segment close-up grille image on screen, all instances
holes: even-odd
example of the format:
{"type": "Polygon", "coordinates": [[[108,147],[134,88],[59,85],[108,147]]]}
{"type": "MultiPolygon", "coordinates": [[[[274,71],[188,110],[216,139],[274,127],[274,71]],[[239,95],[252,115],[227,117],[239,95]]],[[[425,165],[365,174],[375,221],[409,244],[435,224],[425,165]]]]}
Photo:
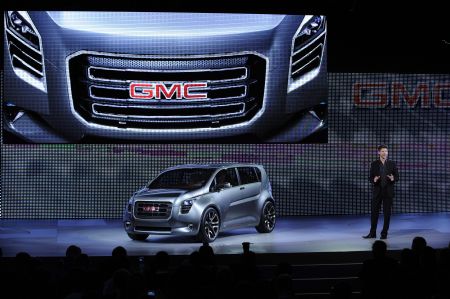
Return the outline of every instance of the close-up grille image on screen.
{"type": "MultiPolygon", "coordinates": [[[[220,127],[224,125],[240,124],[251,120],[263,107],[266,67],[266,59],[255,55],[242,55],[219,57],[164,59],[152,59],[141,57],[104,56],[100,54],[80,54],[69,60],[72,99],[75,110],[83,119],[89,122],[114,127],[150,129],[171,129],[220,127]],[[188,102],[173,101],[170,97],[172,89],[178,98],[184,95],[185,86],[170,85],[169,92],[160,92],[156,89],[152,90],[160,100],[156,103],[150,104],[148,98],[130,99],[129,81],[150,82],[193,82],[187,84],[200,84],[197,82],[208,82],[208,89],[200,88],[205,94],[204,99],[193,99],[188,102]]],[[[197,92],[192,91],[193,98],[197,92]]]]}
{"type": "Polygon", "coordinates": [[[5,11],[4,68],[2,107],[4,143],[139,143],[143,142],[224,143],[327,143],[327,17],[322,15],[296,15],[274,14],[95,11],[5,11]]]}

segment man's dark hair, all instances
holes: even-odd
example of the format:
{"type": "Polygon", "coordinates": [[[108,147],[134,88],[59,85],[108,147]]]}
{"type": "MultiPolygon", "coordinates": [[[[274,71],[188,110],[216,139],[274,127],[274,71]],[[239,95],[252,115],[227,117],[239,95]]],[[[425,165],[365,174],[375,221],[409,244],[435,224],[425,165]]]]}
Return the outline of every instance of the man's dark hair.
{"type": "Polygon", "coordinates": [[[388,149],[386,145],[379,145],[377,148],[378,152],[379,151],[382,149],[388,149]]]}

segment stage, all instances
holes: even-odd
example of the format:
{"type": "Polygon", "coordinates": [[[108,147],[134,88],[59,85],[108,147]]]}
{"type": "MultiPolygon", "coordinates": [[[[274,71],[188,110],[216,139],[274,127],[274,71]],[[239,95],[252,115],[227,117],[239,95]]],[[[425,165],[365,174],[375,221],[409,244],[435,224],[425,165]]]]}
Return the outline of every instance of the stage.
{"type": "MultiPolygon", "coordinates": [[[[162,250],[174,255],[187,255],[196,250],[202,244],[196,243],[189,237],[159,236],[153,235],[143,242],[130,240],[123,229],[121,220],[82,219],[84,220],[0,220],[0,246],[3,251],[3,256],[10,257],[21,251],[27,252],[33,256],[64,256],[66,248],[73,244],[81,247],[82,251],[91,256],[110,256],[113,248],[120,245],[125,247],[130,255],[153,255],[157,252],[162,250]]],[[[360,215],[356,216],[316,216],[294,217],[279,217],[274,231],[269,234],[258,234],[254,228],[246,228],[222,232],[212,245],[216,254],[236,254],[242,252],[242,242],[246,241],[251,243],[251,250],[257,253],[285,253],[369,251],[374,239],[367,240],[360,237],[368,233],[369,227],[369,215],[360,215]]],[[[399,250],[411,246],[412,239],[416,236],[421,236],[425,237],[429,245],[435,248],[447,247],[450,240],[450,213],[428,213],[426,214],[398,214],[392,216],[389,235],[386,241],[389,250],[399,250]]],[[[382,225],[382,217],[380,217],[378,235],[382,225]]]]}

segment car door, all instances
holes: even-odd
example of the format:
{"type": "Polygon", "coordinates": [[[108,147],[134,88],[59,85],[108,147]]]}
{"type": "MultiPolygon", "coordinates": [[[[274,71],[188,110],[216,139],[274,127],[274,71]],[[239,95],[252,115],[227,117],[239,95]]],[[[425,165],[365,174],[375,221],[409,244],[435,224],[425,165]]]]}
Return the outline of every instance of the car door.
{"type": "Polygon", "coordinates": [[[254,223],[258,220],[260,212],[257,207],[259,197],[261,189],[261,185],[260,178],[254,168],[255,167],[237,167],[238,175],[240,184],[239,185],[239,189],[240,193],[238,197],[231,204],[230,209],[234,211],[236,223],[245,224],[250,224],[254,223]]]}
{"type": "Polygon", "coordinates": [[[212,192],[214,199],[215,204],[219,206],[221,210],[222,214],[222,227],[227,227],[227,223],[231,220],[235,218],[234,212],[230,207],[233,201],[242,197],[242,193],[240,189],[239,182],[235,168],[221,169],[216,175],[209,189],[212,190],[219,184],[224,183],[230,183],[231,187],[219,190],[213,191],[212,192]]]}

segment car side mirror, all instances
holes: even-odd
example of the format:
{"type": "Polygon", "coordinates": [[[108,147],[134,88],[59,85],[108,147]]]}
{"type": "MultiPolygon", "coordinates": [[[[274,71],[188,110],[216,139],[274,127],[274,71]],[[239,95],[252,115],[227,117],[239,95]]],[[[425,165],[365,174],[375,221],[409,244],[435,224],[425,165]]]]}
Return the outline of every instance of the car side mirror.
{"type": "Polygon", "coordinates": [[[228,182],[223,183],[219,184],[214,187],[214,191],[216,192],[226,189],[231,188],[231,184],[228,182]]]}

